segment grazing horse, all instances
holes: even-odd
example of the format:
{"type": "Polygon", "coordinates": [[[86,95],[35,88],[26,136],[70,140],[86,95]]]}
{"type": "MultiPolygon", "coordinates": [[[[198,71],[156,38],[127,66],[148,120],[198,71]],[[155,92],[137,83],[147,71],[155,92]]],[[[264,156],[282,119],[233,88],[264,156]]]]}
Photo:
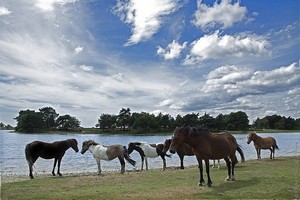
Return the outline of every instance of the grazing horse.
{"type": "MultiPolygon", "coordinates": [[[[181,147],[176,150],[176,152],[178,155],[180,159],[180,169],[184,169],[184,166],[183,162],[185,154],[187,156],[193,156],[195,155],[192,149],[188,144],[184,143],[181,147]]],[[[164,143],[164,145],[163,152],[165,153],[169,150],[172,139],[166,139],[164,143]]]]}
{"type": "Polygon", "coordinates": [[[29,175],[32,180],[34,178],[32,172],[33,171],[32,167],[36,160],[40,157],[46,159],[51,159],[55,158],[52,173],[54,177],[55,175],[54,171],[55,169],[57,161],[58,163],[57,175],[62,176],[60,172],[60,166],[62,158],[67,150],[71,147],[75,152],[78,152],[78,144],[76,139],[67,139],[67,140],[52,142],[54,143],[48,143],[40,141],[35,141],[30,143],[26,145],[25,150],[25,154],[29,167],[29,175]]]}
{"type": "Polygon", "coordinates": [[[140,154],[142,162],[141,171],[143,171],[144,160],[145,160],[146,168],[147,171],[148,169],[148,159],[146,158],[150,157],[151,158],[160,156],[162,158],[163,162],[163,170],[167,169],[166,168],[166,165],[165,156],[170,157],[172,157],[171,156],[163,152],[163,149],[164,145],[160,143],[156,144],[149,144],[145,142],[133,142],[128,144],[128,154],[130,154],[135,150],[140,154]]]}
{"type": "Polygon", "coordinates": [[[250,144],[252,140],[253,141],[257,154],[257,160],[261,160],[261,149],[268,149],[271,151],[270,155],[270,159],[274,159],[275,158],[274,153],[275,155],[275,149],[279,149],[276,143],[276,141],[273,137],[269,137],[263,138],[259,136],[255,133],[249,133],[248,135],[248,139],[247,144],[250,144]]]}
{"type": "Polygon", "coordinates": [[[101,165],[100,160],[104,160],[109,161],[118,158],[120,162],[121,166],[121,173],[122,175],[125,171],[125,164],[124,157],[131,165],[135,166],[136,162],[135,161],[131,159],[125,146],[117,144],[113,145],[107,146],[102,145],[92,140],[88,140],[83,142],[82,147],[81,154],[83,154],[88,150],[92,153],[97,163],[98,169],[98,175],[102,174],[101,173],[101,165]]]}
{"type": "Polygon", "coordinates": [[[202,186],[204,182],[203,175],[203,171],[202,160],[206,161],[205,162],[206,170],[208,181],[207,186],[209,187],[213,184],[210,177],[209,166],[209,159],[224,159],[226,162],[228,170],[228,177],[224,180],[235,180],[234,169],[237,160],[235,153],[237,150],[240,154],[243,162],[245,161],[243,152],[240,147],[237,143],[236,139],[229,133],[225,132],[221,134],[212,134],[206,129],[202,129],[187,127],[177,127],[174,131],[170,148],[170,152],[173,153],[185,143],[189,144],[193,149],[193,151],[197,158],[199,166],[200,176],[199,186],[202,186]]]}

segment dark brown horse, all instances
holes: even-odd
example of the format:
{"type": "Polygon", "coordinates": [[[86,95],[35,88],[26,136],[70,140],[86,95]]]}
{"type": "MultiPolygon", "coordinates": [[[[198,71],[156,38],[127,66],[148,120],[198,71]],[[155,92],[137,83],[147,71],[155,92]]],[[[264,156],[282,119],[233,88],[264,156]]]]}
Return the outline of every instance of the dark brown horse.
{"type": "Polygon", "coordinates": [[[202,160],[206,161],[205,162],[206,170],[208,181],[207,186],[209,187],[213,184],[210,177],[209,166],[209,159],[224,159],[226,162],[228,170],[228,175],[226,180],[235,180],[234,169],[237,159],[235,155],[236,151],[240,153],[243,163],[244,161],[244,155],[242,150],[238,144],[236,140],[231,134],[226,132],[218,134],[210,134],[209,130],[205,129],[186,127],[175,128],[170,147],[170,152],[173,153],[185,143],[189,144],[193,149],[193,151],[196,156],[198,161],[200,174],[200,178],[199,185],[202,186],[204,182],[203,175],[203,169],[202,160]]]}
{"type": "Polygon", "coordinates": [[[269,137],[263,138],[259,136],[255,133],[249,133],[248,135],[248,139],[247,144],[250,144],[252,140],[253,141],[257,154],[257,160],[261,160],[261,149],[268,149],[271,151],[270,155],[270,159],[274,159],[275,158],[274,153],[275,155],[275,149],[279,149],[276,143],[276,141],[273,137],[269,137]]]}
{"type": "MultiPolygon", "coordinates": [[[[194,154],[192,149],[188,144],[184,143],[181,147],[178,147],[180,148],[176,150],[176,152],[178,155],[180,159],[180,169],[184,169],[184,163],[183,165],[184,156],[192,156],[196,155],[194,154]]],[[[166,139],[164,143],[164,145],[163,152],[165,153],[169,150],[171,143],[172,139],[166,139]]]]}
{"type": "Polygon", "coordinates": [[[48,143],[40,141],[35,141],[30,143],[26,145],[25,150],[25,154],[29,167],[29,175],[32,180],[34,178],[32,172],[32,167],[36,160],[40,157],[46,159],[55,159],[52,172],[53,176],[55,176],[54,169],[55,171],[56,164],[58,161],[58,166],[57,173],[59,176],[63,176],[60,172],[60,166],[62,158],[67,150],[71,147],[75,152],[78,152],[78,144],[76,139],[67,139],[67,140],[52,142],[54,143],[48,143]]]}

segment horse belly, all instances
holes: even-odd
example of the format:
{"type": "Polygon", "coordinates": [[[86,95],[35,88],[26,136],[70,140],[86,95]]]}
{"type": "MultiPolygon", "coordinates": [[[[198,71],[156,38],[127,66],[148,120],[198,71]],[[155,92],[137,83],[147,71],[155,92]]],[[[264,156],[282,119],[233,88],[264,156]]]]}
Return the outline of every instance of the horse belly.
{"type": "Polygon", "coordinates": [[[156,149],[157,148],[150,147],[148,148],[143,149],[144,153],[146,157],[157,157],[158,155],[156,149]]]}
{"type": "Polygon", "coordinates": [[[107,148],[105,147],[100,147],[96,150],[97,154],[96,152],[94,156],[96,158],[98,158],[102,160],[113,160],[107,156],[107,148]]]}

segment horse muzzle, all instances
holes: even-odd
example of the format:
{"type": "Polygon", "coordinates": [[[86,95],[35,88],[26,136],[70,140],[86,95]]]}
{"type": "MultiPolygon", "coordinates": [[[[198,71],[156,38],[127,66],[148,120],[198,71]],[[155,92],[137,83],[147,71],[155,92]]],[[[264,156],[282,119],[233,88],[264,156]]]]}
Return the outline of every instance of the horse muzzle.
{"type": "Polygon", "coordinates": [[[174,150],[170,149],[170,151],[169,149],[170,153],[175,154],[177,152],[174,150]]]}

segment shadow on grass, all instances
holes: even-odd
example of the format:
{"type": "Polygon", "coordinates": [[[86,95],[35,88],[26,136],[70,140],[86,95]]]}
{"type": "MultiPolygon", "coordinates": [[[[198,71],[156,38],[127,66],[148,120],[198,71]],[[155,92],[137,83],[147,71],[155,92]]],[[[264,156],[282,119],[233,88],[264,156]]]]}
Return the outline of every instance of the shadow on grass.
{"type": "MultiPolygon", "coordinates": [[[[194,198],[197,199],[209,198],[212,199],[243,199],[251,197],[251,193],[247,192],[241,193],[240,187],[241,188],[248,188],[246,187],[252,188],[250,187],[257,184],[260,182],[259,178],[250,178],[252,179],[245,180],[229,181],[225,181],[222,183],[218,185],[213,186],[205,191],[203,194],[203,192],[195,194],[194,198]]],[[[248,190],[244,190],[242,191],[246,191],[248,190]]]]}

